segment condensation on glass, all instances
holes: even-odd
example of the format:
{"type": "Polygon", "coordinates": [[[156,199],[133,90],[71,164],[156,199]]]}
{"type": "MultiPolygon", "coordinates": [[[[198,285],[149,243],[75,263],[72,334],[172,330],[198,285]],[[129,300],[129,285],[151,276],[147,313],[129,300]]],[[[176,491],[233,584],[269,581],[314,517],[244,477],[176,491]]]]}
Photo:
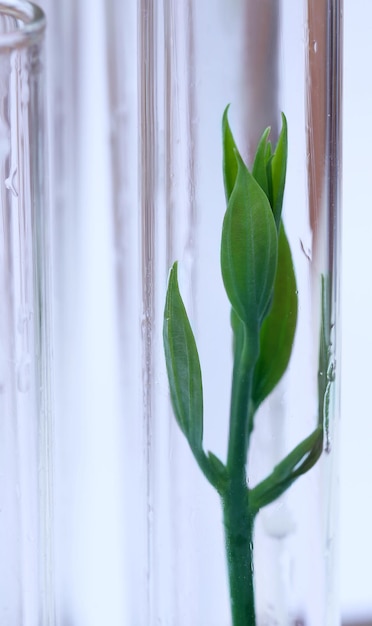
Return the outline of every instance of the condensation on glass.
{"type": "Polygon", "coordinates": [[[43,12],[31,3],[9,0],[0,2],[0,196],[1,200],[0,271],[0,622],[11,626],[45,624],[53,624],[51,525],[51,339],[49,231],[46,190],[47,172],[44,144],[44,76],[43,43],[45,20],[43,12]]]}

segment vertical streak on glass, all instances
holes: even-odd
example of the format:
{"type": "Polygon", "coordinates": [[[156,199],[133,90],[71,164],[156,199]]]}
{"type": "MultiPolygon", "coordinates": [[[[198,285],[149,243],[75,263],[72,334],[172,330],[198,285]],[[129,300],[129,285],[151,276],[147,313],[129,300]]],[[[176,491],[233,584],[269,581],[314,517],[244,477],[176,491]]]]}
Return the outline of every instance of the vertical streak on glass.
{"type": "Polygon", "coordinates": [[[312,247],[312,258],[315,263],[315,267],[318,271],[317,264],[324,262],[319,257],[321,250],[320,234],[324,228],[325,210],[325,195],[326,173],[325,169],[328,165],[326,161],[327,121],[327,81],[328,65],[327,24],[328,0],[307,0],[308,27],[307,38],[307,126],[308,177],[310,224],[313,238],[312,247]]]}
{"type": "MultiPolygon", "coordinates": [[[[196,94],[195,96],[196,82],[195,57],[194,7],[194,0],[188,0],[187,7],[188,18],[186,23],[187,27],[187,83],[188,87],[187,91],[188,119],[188,140],[189,144],[188,153],[188,188],[189,196],[188,219],[188,228],[187,247],[191,260],[195,251],[196,223],[196,143],[197,135],[196,131],[197,127],[196,94]]],[[[191,277],[195,280],[195,276],[191,277]]]]}
{"type": "Polygon", "coordinates": [[[152,339],[155,310],[155,210],[156,182],[156,129],[157,121],[156,98],[156,5],[150,0],[141,0],[139,6],[139,136],[139,185],[141,220],[141,261],[142,283],[142,362],[143,404],[143,426],[145,430],[145,460],[147,471],[146,483],[147,497],[147,594],[147,624],[152,620],[154,599],[152,595],[153,585],[153,526],[152,522],[153,496],[153,487],[151,473],[153,450],[153,378],[154,355],[152,339]]]}
{"type": "Polygon", "coordinates": [[[342,148],[341,134],[342,124],[342,71],[343,59],[342,55],[343,37],[342,17],[343,7],[343,0],[329,0],[328,17],[328,44],[329,48],[328,57],[329,61],[328,68],[328,127],[327,131],[329,155],[328,161],[329,165],[328,199],[329,213],[329,258],[328,263],[333,280],[332,291],[332,302],[337,304],[339,300],[338,294],[339,290],[339,277],[335,275],[339,264],[340,253],[337,244],[340,239],[340,211],[342,148]]]}
{"type": "Polygon", "coordinates": [[[278,114],[279,60],[280,2],[276,0],[247,0],[245,21],[246,25],[246,35],[245,39],[246,45],[246,61],[243,65],[243,73],[242,80],[245,100],[247,104],[246,111],[246,133],[249,140],[248,150],[250,159],[254,156],[255,147],[264,128],[271,126],[271,140],[275,143],[278,136],[278,114]]]}
{"type": "Polygon", "coordinates": [[[164,59],[165,118],[165,192],[166,214],[166,265],[168,269],[174,260],[174,234],[175,196],[174,181],[176,164],[175,163],[174,138],[176,132],[177,106],[177,88],[175,85],[177,66],[177,55],[175,41],[176,43],[177,32],[175,24],[175,13],[173,0],[164,0],[164,36],[165,40],[164,59]]]}
{"type": "Polygon", "coordinates": [[[52,336],[51,283],[51,250],[50,246],[51,236],[49,207],[46,201],[46,187],[47,181],[45,169],[45,144],[44,127],[42,121],[46,119],[45,107],[43,65],[41,61],[41,51],[38,46],[30,47],[28,64],[30,75],[29,81],[30,97],[29,129],[30,135],[30,160],[32,164],[30,179],[31,203],[33,211],[33,235],[35,254],[34,269],[35,291],[35,317],[36,351],[38,358],[38,365],[36,375],[36,384],[39,391],[39,404],[38,411],[40,416],[39,433],[40,441],[39,488],[43,496],[43,503],[40,522],[43,553],[41,618],[41,624],[52,626],[55,622],[54,581],[53,528],[53,422],[52,415],[53,403],[52,390],[53,386],[52,373],[52,336]]]}

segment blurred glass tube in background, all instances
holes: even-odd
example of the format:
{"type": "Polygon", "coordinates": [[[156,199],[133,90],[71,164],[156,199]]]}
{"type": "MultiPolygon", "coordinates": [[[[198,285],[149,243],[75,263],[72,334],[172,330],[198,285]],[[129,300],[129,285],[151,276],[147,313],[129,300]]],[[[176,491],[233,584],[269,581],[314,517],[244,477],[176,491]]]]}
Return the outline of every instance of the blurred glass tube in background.
{"type": "Polygon", "coordinates": [[[49,626],[54,623],[52,533],[52,373],[51,291],[50,274],[50,224],[47,191],[48,165],[45,147],[44,40],[45,18],[41,10],[28,2],[0,1],[0,185],[1,207],[0,266],[0,622],[12,626],[24,624],[49,626]]]}

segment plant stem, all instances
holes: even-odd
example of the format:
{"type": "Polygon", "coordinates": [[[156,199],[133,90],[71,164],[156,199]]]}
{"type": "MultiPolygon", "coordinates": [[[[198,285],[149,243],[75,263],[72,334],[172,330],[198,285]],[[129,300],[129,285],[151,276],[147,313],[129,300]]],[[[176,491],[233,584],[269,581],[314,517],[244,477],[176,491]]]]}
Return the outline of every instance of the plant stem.
{"type": "Polygon", "coordinates": [[[259,347],[258,342],[259,332],[250,332],[246,326],[240,330],[240,337],[235,349],[230,416],[230,428],[227,467],[229,483],[222,495],[226,549],[227,556],[233,626],[256,626],[255,616],[253,570],[253,552],[252,548],[253,516],[250,510],[247,492],[246,470],[247,454],[249,442],[249,412],[253,371],[258,355],[259,347]]]}
{"type": "Polygon", "coordinates": [[[259,351],[259,329],[250,330],[243,324],[239,333],[239,337],[234,350],[234,362],[231,399],[227,466],[230,476],[241,473],[247,462],[247,453],[249,444],[250,426],[250,407],[252,382],[254,367],[258,357],[259,351]]]}
{"type": "Polygon", "coordinates": [[[253,571],[253,518],[249,510],[245,477],[243,475],[241,480],[232,481],[228,490],[222,498],[224,519],[225,537],[229,579],[232,620],[233,626],[256,626],[255,613],[253,571]]]}

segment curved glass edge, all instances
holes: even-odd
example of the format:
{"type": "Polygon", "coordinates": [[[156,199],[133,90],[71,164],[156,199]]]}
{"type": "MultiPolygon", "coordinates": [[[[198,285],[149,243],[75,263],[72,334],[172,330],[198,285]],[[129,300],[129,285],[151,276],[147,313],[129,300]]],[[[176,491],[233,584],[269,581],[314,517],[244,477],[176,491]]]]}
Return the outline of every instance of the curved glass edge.
{"type": "Polygon", "coordinates": [[[27,47],[43,36],[46,25],[46,19],[44,11],[38,6],[30,2],[22,0],[0,0],[0,15],[8,16],[16,19],[18,27],[11,31],[4,33],[0,33],[0,51],[5,49],[23,47],[27,47]]]}

